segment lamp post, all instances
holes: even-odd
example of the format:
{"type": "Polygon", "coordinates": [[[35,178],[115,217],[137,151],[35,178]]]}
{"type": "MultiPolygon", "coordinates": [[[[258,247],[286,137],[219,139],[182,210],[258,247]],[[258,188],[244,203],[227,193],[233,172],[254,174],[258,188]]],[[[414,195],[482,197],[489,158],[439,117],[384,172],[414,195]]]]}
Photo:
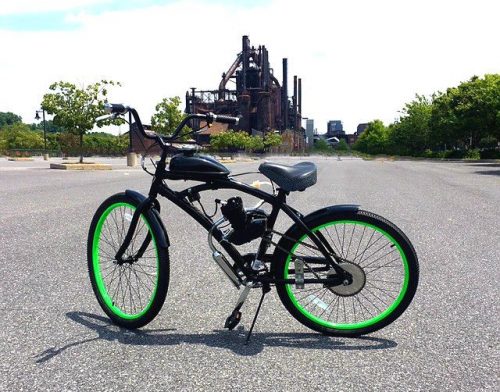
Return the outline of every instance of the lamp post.
{"type": "Polygon", "coordinates": [[[44,150],[45,154],[47,150],[46,131],[46,124],[45,113],[45,109],[43,108],[40,110],[36,110],[35,120],[40,120],[40,118],[39,113],[41,112],[42,113],[43,123],[44,141],[44,150]]]}

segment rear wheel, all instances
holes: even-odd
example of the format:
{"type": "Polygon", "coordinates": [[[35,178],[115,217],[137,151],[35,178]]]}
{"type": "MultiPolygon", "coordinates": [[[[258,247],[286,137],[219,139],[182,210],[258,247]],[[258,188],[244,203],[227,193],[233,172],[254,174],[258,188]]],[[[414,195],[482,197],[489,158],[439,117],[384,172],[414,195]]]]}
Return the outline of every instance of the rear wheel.
{"type": "MultiPolygon", "coordinates": [[[[343,259],[341,266],[353,276],[352,283],[334,286],[317,283],[304,284],[304,288],[297,288],[295,284],[278,285],[277,290],[282,302],[289,312],[299,321],[310,328],[326,334],[341,336],[356,336],[372,332],[384,327],[398,318],[410,304],[417,288],[419,271],[417,257],[411,244],[405,235],[394,225],[380,216],[364,211],[327,211],[308,222],[309,227],[313,227],[313,232],[320,234],[328,242],[335,253],[343,259]]],[[[275,276],[279,279],[296,279],[295,260],[304,267],[304,279],[325,278],[336,273],[325,261],[324,257],[304,231],[296,228],[286,234],[292,239],[283,238],[280,242],[274,267],[275,276]]]]}
{"type": "Polygon", "coordinates": [[[117,262],[115,256],[125,237],[138,202],[122,193],[108,198],[99,208],[95,214],[91,224],[88,239],[88,268],[92,287],[101,307],[114,323],[127,328],[136,328],[146,325],[157,315],[163,304],[167,293],[169,280],[169,266],[168,251],[159,246],[157,241],[161,228],[157,219],[152,211],[146,211],[141,215],[131,242],[123,257],[125,262],[117,262]],[[136,257],[140,248],[143,252],[140,257],[136,257]]]}

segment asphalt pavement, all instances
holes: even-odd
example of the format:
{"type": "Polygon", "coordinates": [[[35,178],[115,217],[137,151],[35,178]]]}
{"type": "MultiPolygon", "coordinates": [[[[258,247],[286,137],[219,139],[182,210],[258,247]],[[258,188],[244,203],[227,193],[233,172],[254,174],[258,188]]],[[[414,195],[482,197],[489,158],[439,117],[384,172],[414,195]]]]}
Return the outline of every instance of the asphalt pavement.
{"type": "MultiPolygon", "coordinates": [[[[306,213],[327,205],[353,203],[386,217],[402,229],[414,244],[420,263],[420,283],[415,299],[403,316],[386,328],[360,339],[326,337],[309,330],[287,314],[274,289],[266,298],[249,346],[243,344],[260,294],[254,291],[243,309],[243,320],[235,331],[223,330],[223,324],[239,294],[211,259],[205,231],[174,205],[162,200],[162,217],[170,236],[171,283],[164,308],[153,322],[135,333],[112,326],[93,296],[86,267],[86,235],[94,212],[105,197],[128,188],[147,193],[151,178],[139,168],[126,168],[125,159],[98,159],[113,164],[113,170],[100,172],[49,170],[47,161],[9,162],[0,157],[0,300],[2,312],[0,334],[0,391],[99,391],[103,390],[184,391],[272,390],[277,391],[472,391],[499,390],[500,325],[499,292],[500,270],[500,163],[364,160],[313,157],[318,167],[318,183],[304,192],[291,193],[288,204],[306,213]]],[[[227,166],[235,173],[257,170],[259,161],[233,163],[227,166]]],[[[272,161],[289,163],[307,158],[275,157],[272,161]]],[[[247,182],[264,178],[256,173],[239,178],[247,182]]],[[[188,184],[177,180],[172,187],[180,189],[188,184]]],[[[281,219],[277,227],[286,228],[291,222],[281,219]]],[[[206,210],[213,211],[213,202],[206,198],[206,210]]],[[[219,197],[234,196],[225,191],[219,197]]]]}

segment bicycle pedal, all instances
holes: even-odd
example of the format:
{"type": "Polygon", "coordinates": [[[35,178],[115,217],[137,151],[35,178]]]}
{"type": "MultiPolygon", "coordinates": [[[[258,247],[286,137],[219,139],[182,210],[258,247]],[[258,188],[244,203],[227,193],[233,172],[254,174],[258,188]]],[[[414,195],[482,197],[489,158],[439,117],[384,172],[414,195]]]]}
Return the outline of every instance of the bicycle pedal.
{"type": "Polygon", "coordinates": [[[229,330],[233,330],[239,323],[240,322],[242,313],[239,311],[235,311],[237,312],[234,312],[227,318],[225,323],[224,328],[228,328],[229,330]]]}

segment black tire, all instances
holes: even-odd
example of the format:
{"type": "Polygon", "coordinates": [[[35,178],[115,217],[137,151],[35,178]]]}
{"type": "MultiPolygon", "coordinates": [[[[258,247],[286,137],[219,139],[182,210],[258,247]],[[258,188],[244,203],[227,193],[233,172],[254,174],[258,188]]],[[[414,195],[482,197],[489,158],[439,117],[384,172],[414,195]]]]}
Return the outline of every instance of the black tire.
{"type": "Polygon", "coordinates": [[[119,193],[112,196],[103,202],[94,215],[90,228],[88,237],[87,254],[89,275],[93,290],[101,307],[114,323],[122,327],[132,329],[142,327],[154,319],[162,307],[166,297],[169,281],[169,264],[168,249],[160,247],[158,241],[162,229],[155,212],[151,210],[145,211],[141,216],[131,243],[123,257],[130,256],[141,247],[149,232],[151,239],[142,257],[136,261],[119,265],[114,258],[127,232],[134,211],[139,203],[123,193],[119,193]]]}
{"type": "MultiPolygon", "coordinates": [[[[277,285],[278,294],[284,306],[299,322],[312,329],[328,335],[353,337],[373,332],[386,326],[398,318],[408,307],[417,289],[419,273],[418,260],[414,249],[407,237],[395,225],[383,218],[370,212],[359,210],[333,211],[326,208],[323,213],[312,214],[306,223],[316,232],[321,232],[334,251],[345,260],[344,265],[353,274],[354,280],[350,285],[326,287],[322,284],[305,284],[304,289],[298,289],[295,284],[277,285]]],[[[304,278],[323,277],[330,272],[325,272],[324,258],[304,231],[296,226],[292,227],[281,240],[276,248],[273,266],[273,273],[277,279],[295,278],[295,263],[292,258],[310,256],[308,265],[304,264],[304,278]]]]}

